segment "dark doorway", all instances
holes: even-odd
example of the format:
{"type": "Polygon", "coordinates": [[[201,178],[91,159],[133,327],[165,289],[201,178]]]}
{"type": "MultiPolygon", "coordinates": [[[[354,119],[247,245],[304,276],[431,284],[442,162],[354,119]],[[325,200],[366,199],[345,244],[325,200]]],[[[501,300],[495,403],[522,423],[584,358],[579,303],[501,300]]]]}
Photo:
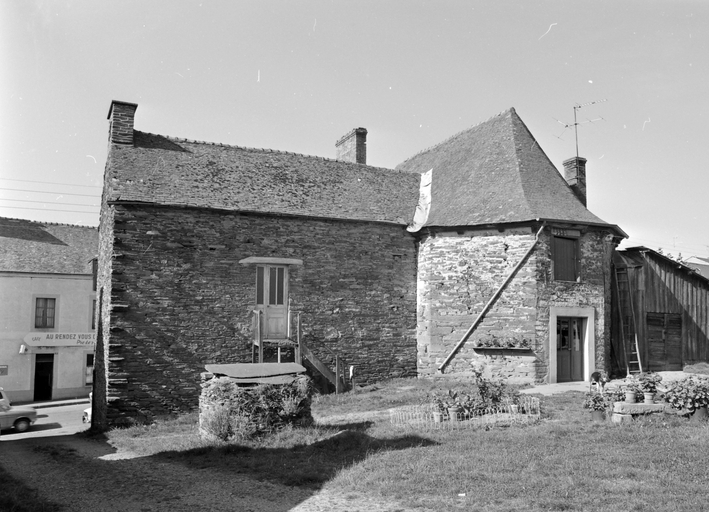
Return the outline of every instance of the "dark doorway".
{"type": "Polygon", "coordinates": [[[557,322],[557,382],[583,381],[585,341],[583,338],[583,318],[567,317],[558,317],[557,322]]]}
{"type": "Polygon", "coordinates": [[[53,372],[54,366],[54,354],[36,354],[35,365],[34,392],[34,401],[47,401],[52,399],[53,372]]]}

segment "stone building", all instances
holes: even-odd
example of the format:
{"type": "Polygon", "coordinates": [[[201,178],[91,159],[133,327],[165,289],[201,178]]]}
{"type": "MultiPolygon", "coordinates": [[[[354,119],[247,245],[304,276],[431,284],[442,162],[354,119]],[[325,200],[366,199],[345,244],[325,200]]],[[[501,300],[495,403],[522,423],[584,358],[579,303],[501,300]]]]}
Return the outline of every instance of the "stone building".
{"type": "Polygon", "coordinates": [[[98,234],[95,228],[80,226],[35,222],[20,219],[0,218],[0,386],[9,392],[14,402],[44,401],[88,396],[93,382],[96,294],[91,270],[98,248],[98,234]]]}
{"type": "Polygon", "coordinates": [[[252,361],[255,311],[261,311],[265,338],[288,340],[292,333],[293,313],[300,312],[303,340],[325,361],[336,353],[356,368],[359,383],[399,376],[430,375],[437,371],[465,375],[475,362],[486,362],[489,370],[524,381],[580,380],[605,364],[608,342],[607,277],[612,249],[624,232],[592,215],[584,206],[585,182],[584,159],[573,159],[567,185],[512,109],[409,159],[394,170],[366,166],[366,129],[356,128],[337,142],[337,159],[192,141],[134,130],[135,103],[113,102],[109,111],[110,139],[101,213],[99,271],[100,312],[95,417],[100,425],[144,420],[196,407],[200,373],[206,364],[252,361]]]}
{"type": "Polygon", "coordinates": [[[470,373],[471,365],[482,364],[492,372],[517,382],[589,380],[592,371],[606,368],[610,344],[610,264],[613,250],[625,233],[618,227],[604,222],[586,209],[585,159],[576,157],[564,162],[566,180],[562,178],[513,108],[418,154],[397,166],[397,170],[431,174],[429,212],[419,219],[415,227],[419,242],[418,267],[417,351],[419,376],[440,372],[460,374],[470,373]]]}

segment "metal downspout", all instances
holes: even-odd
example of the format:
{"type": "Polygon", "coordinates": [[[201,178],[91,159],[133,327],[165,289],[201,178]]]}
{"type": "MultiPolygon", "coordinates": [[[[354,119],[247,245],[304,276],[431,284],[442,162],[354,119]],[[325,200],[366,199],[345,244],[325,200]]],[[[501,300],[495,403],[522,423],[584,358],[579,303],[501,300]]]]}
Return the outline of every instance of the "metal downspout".
{"type": "Polygon", "coordinates": [[[497,299],[504,289],[524,263],[539,241],[539,237],[545,226],[543,223],[536,235],[533,243],[512,271],[504,281],[481,311],[476,319],[471,326],[452,350],[441,365],[438,368],[438,372],[442,374],[445,368],[475,329],[493,304],[497,299]]]}

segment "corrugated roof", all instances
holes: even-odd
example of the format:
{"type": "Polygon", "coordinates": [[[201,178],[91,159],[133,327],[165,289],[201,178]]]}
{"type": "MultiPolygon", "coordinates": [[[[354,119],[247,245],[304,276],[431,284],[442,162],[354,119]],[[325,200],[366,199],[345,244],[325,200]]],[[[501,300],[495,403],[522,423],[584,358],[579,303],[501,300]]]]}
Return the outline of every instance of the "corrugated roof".
{"type": "Polygon", "coordinates": [[[586,209],[576,197],[513,108],[504,112],[478,125],[457,134],[443,142],[416,155],[397,166],[397,170],[419,174],[432,169],[432,199],[430,213],[425,226],[468,226],[523,222],[539,219],[564,221],[593,225],[607,225],[621,231],[615,226],[609,225],[586,209]]]}
{"type": "Polygon", "coordinates": [[[192,141],[134,131],[134,146],[111,145],[107,169],[111,180],[108,201],[142,202],[163,205],[204,207],[218,209],[353,220],[378,221],[406,225],[412,219],[418,198],[419,178],[409,173],[299,154],[192,141]]]}
{"type": "Polygon", "coordinates": [[[0,218],[0,271],[17,272],[75,274],[91,274],[90,260],[95,257],[98,251],[98,232],[96,228],[61,224],[43,223],[20,219],[0,218]]]}

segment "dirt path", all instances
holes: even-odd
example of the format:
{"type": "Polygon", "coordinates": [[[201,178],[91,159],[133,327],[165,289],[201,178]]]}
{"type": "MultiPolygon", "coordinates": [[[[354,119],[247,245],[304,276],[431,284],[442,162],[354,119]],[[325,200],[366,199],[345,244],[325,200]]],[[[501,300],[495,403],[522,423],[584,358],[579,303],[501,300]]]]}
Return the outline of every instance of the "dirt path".
{"type": "Polygon", "coordinates": [[[104,441],[94,440],[76,436],[65,436],[0,442],[0,464],[12,475],[38,491],[41,496],[60,506],[62,510],[81,512],[187,511],[197,510],[259,512],[322,512],[334,510],[380,512],[404,512],[409,510],[396,504],[367,496],[344,494],[333,489],[316,490],[298,487],[291,487],[257,479],[237,472],[218,472],[196,466],[188,466],[176,459],[160,456],[126,458],[126,454],[118,453],[104,441]]]}

